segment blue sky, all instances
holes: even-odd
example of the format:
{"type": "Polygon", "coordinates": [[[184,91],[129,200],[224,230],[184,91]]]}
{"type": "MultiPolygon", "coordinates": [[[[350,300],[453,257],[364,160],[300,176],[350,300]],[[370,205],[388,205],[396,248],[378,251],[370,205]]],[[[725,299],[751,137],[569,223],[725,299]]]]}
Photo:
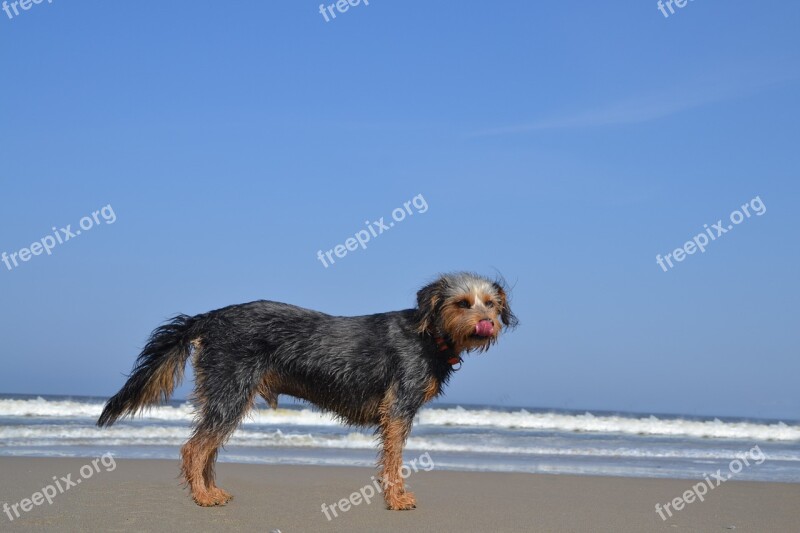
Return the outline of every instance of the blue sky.
{"type": "Polygon", "coordinates": [[[799,419],[798,299],[798,89],[800,85],[800,3],[696,0],[666,19],[653,1],[457,3],[371,0],[325,23],[317,2],[54,2],[34,5],[11,20],[0,11],[1,85],[0,251],[10,254],[110,204],[116,217],[10,270],[0,263],[1,393],[110,395],[118,389],[151,329],[176,312],[193,313],[264,297],[338,314],[364,314],[409,307],[419,286],[441,271],[465,270],[504,275],[513,286],[513,306],[522,324],[487,354],[470,356],[446,393],[450,402],[799,419]],[[326,269],[315,257],[421,193],[429,206],[326,269]],[[763,216],[753,216],[670,270],[663,272],[656,261],[758,195],[767,209],[763,216]]]}

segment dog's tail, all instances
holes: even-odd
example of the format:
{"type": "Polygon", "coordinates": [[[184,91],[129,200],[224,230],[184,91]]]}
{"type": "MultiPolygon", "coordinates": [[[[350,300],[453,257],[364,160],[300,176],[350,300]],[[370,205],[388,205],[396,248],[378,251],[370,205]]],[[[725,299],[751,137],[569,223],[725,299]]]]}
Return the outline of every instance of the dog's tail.
{"type": "Polygon", "coordinates": [[[127,381],[120,391],[107,402],[97,424],[101,427],[112,426],[120,417],[136,414],[146,407],[165,402],[171,395],[174,389],[182,381],[185,365],[191,350],[191,342],[195,338],[199,317],[191,317],[184,315],[179,315],[154,330],[136,362],[134,368],[127,381]]]}

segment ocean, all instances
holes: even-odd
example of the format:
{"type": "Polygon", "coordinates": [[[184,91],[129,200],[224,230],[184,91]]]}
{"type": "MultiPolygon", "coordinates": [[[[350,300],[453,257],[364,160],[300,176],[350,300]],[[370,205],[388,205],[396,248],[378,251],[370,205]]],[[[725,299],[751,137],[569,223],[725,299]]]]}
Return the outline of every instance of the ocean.
{"type": "MultiPolygon", "coordinates": [[[[800,423],[765,420],[676,416],[436,404],[419,412],[404,455],[407,461],[428,452],[437,469],[695,479],[720,470],[727,472],[731,462],[757,448],[765,459],[747,462],[736,476],[737,480],[800,482],[800,423]]],[[[189,402],[173,401],[132,420],[124,420],[105,430],[94,426],[106,399],[89,397],[0,395],[0,456],[51,457],[96,457],[109,452],[118,458],[179,459],[179,448],[188,437],[194,410],[189,402]]],[[[377,450],[373,432],[344,426],[334,418],[308,406],[291,405],[272,410],[262,406],[252,411],[219,455],[222,462],[313,465],[374,466],[377,450]]]]}

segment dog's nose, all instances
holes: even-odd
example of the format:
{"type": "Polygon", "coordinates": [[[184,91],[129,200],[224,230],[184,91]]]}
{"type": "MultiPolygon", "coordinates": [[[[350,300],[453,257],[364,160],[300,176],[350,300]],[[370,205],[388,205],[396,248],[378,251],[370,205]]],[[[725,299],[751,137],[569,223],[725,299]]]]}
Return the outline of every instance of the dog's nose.
{"type": "Polygon", "coordinates": [[[488,319],[484,319],[479,321],[475,329],[475,334],[484,337],[490,336],[494,334],[494,325],[492,321],[488,319]]]}

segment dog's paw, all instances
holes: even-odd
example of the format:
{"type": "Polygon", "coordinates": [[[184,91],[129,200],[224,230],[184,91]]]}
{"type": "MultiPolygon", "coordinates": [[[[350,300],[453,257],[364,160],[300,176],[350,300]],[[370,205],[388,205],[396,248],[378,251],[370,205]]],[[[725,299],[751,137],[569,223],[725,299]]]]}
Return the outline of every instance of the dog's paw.
{"type": "Polygon", "coordinates": [[[388,497],[386,501],[388,510],[410,510],[416,508],[416,500],[414,494],[409,492],[406,492],[388,497]]]}
{"type": "Polygon", "coordinates": [[[215,487],[210,492],[213,499],[216,503],[216,505],[220,505],[223,506],[233,499],[233,496],[229,493],[221,488],[215,487]]]}
{"type": "Polygon", "coordinates": [[[224,506],[234,497],[222,489],[214,487],[206,492],[191,495],[193,500],[198,505],[202,507],[224,506]]]}
{"type": "Polygon", "coordinates": [[[192,497],[193,501],[199,506],[204,507],[211,507],[219,505],[216,500],[212,497],[210,493],[204,493],[202,494],[194,494],[192,497]]]}

